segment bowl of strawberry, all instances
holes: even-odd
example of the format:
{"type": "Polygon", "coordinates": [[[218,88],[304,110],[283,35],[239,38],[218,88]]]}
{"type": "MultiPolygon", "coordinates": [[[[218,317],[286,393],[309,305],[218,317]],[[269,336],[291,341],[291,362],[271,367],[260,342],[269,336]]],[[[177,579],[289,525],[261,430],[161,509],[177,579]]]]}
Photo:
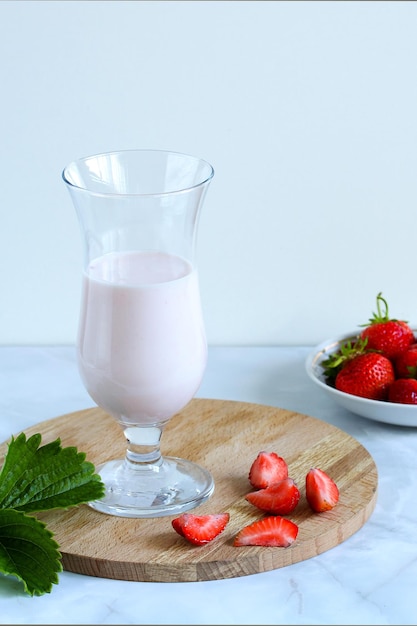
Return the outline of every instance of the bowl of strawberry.
{"type": "Polygon", "coordinates": [[[387,302],[380,292],[377,296],[377,311],[360,329],[323,342],[317,346],[306,358],[306,370],[311,379],[335,401],[344,408],[363,417],[382,422],[404,426],[417,426],[417,334],[413,327],[403,320],[390,318],[387,302]]]}

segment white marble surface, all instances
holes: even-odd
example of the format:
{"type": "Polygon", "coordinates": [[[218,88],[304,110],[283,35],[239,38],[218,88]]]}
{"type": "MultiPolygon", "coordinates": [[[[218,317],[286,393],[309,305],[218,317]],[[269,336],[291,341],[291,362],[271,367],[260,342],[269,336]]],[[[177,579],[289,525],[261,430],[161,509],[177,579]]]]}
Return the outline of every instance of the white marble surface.
{"type": "MultiPolygon", "coordinates": [[[[13,578],[0,577],[0,624],[287,624],[391,624],[417,624],[416,582],[417,578],[417,506],[417,429],[387,425],[360,418],[337,406],[308,380],[304,367],[304,361],[310,347],[214,348],[209,350],[208,368],[198,396],[262,403],[294,410],[322,419],[339,427],[359,440],[373,456],[379,472],[379,494],[375,511],[364,527],[341,545],[312,559],[278,570],[240,578],[196,583],[142,583],[95,578],[64,572],[50,594],[32,598],[24,594],[20,584],[13,578]]],[[[11,435],[43,420],[93,405],[78,378],[73,347],[2,347],[0,351],[0,440],[4,441],[11,435]]]]}

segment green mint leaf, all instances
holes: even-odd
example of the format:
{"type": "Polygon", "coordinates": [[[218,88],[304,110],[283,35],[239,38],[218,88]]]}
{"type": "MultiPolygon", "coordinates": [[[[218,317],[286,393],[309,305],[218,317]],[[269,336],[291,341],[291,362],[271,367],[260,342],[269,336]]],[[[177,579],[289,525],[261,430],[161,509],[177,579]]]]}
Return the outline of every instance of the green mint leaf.
{"type": "Polygon", "coordinates": [[[21,433],[16,438],[12,437],[0,476],[0,509],[13,509],[28,512],[33,512],[61,508],[65,509],[100,498],[104,495],[104,486],[92,463],[85,461],[86,455],[77,451],[75,447],[62,448],[59,439],[40,447],[41,435],[37,434],[27,439],[25,434],[21,433]]]}
{"type": "Polygon", "coordinates": [[[33,517],[11,509],[0,509],[0,573],[13,576],[22,581],[26,592],[32,596],[50,593],[53,585],[58,583],[58,572],[62,571],[61,558],[58,545],[53,538],[53,533],[47,529],[45,524],[33,517]]]}

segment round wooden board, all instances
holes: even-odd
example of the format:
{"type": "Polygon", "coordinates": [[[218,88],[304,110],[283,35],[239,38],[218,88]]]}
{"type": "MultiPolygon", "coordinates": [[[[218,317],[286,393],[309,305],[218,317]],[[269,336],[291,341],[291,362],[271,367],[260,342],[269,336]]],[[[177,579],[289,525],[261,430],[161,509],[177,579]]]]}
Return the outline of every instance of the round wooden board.
{"type": "MultiPolygon", "coordinates": [[[[231,401],[193,399],[185,409],[174,417],[166,428],[162,442],[163,453],[186,458],[198,462],[211,471],[215,480],[215,492],[209,500],[195,510],[199,514],[226,511],[230,513],[230,521],[224,532],[209,544],[199,547],[190,545],[172,529],[171,522],[174,516],[151,519],[120,518],[99,513],[85,505],[66,511],[51,511],[38,515],[54,533],[62,554],[62,563],[65,570],[86,575],[132,581],[172,582],[214,580],[242,576],[277,569],[315,556],[338,545],[360,529],[370,516],[375,506],[377,494],[377,469],[371,456],[359,442],[341,430],[318,419],[283,409],[262,405],[231,401]],[[297,483],[302,494],[300,502],[290,518],[299,525],[299,535],[289,548],[253,547],[233,547],[233,538],[243,526],[264,516],[243,497],[252,489],[248,480],[248,469],[260,450],[275,451],[287,460],[290,475],[297,483]],[[315,465],[329,473],[339,486],[340,499],[334,510],[319,514],[313,513],[306,502],[304,485],[306,472],[315,465]]],[[[87,459],[97,465],[107,459],[124,456],[124,437],[118,424],[98,407],[55,418],[25,430],[28,436],[37,432],[42,433],[42,445],[59,437],[63,447],[73,445],[87,454],[87,459]]],[[[8,447],[5,441],[0,447],[0,454],[4,456],[8,447]]]]}

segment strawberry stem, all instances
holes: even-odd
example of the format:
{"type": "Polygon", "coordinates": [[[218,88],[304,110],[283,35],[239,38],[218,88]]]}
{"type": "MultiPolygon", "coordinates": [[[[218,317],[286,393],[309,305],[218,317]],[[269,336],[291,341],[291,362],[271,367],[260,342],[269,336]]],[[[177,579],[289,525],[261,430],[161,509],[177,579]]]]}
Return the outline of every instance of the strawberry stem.
{"type": "Polygon", "coordinates": [[[377,314],[374,314],[374,323],[381,322],[389,321],[389,317],[388,304],[386,300],[382,297],[382,292],[380,292],[377,296],[376,303],[377,301],[377,314]],[[381,301],[384,305],[385,309],[384,315],[382,315],[381,311],[381,307],[380,305],[381,301]]]}
{"type": "Polygon", "coordinates": [[[399,321],[395,318],[390,319],[389,314],[389,310],[387,301],[382,297],[382,292],[379,292],[376,299],[377,307],[377,313],[373,313],[373,317],[368,319],[368,323],[360,325],[358,326],[363,327],[367,327],[376,324],[380,323],[384,323],[392,321],[399,321]],[[383,303],[384,308],[384,312],[382,312],[381,303],[383,303]]]}
{"type": "Polygon", "coordinates": [[[369,320],[366,324],[361,324],[360,327],[367,327],[367,326],[390,321],[389,314],[388,304],[386,300],[382,296],[382,292],[379,292],[376,298],[377,310],[369,320]],[[384,313],[382,310],[381,303],[383,303],[384,307],[384,313]]]}

